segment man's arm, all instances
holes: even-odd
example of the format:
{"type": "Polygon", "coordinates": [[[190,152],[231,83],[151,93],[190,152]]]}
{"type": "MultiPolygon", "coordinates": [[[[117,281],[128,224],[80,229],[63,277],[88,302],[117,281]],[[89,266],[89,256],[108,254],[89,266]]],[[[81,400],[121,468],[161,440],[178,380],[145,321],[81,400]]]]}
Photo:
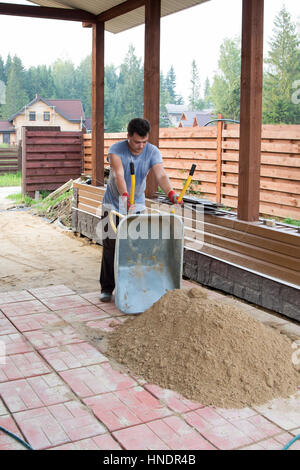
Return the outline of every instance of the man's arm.
{"type": "Polygon", "coordinates": [[[158,184],[168,197],[172,204],[182,204],[182,201],[178,203],[178,197],[173,189],[169,179],[163,167],[163,163],[158,163],[152,167],[153,170],[158,182],[158,184]]]}
{"type": "Polygon", "coordinates": [[[159,164],[155,164],[152,168],[158,183],[158,184],[165,193],[166,194],[167,194],[172,190],[172,186],[168,177],[163,167],[163,163],[157,163],[159,164]]]}
{"type": "Polygon", "coordinates": [[[109,154],[110,165],[113,171],[115,178],[116,185],[119,193],[121,196],[125,193],[127,193],[127,189],[126,182],[124,176],[124,169],[123,167],[121,158],[117,155],[113,154],[109,154]]]}

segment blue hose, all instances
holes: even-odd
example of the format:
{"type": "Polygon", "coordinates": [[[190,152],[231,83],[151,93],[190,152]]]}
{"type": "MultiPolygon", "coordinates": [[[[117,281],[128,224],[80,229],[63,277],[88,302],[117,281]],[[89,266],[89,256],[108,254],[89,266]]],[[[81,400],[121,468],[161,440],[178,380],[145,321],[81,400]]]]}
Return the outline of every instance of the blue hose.
{"type": "Polygon", "coordinates": [[[28,443],[24,441],[16,435],[13,433],[9,431],[1,426],[0,427],[0,431],[2,431],[12,437],[28,449],[30,450],[34,450],[28,443]]]}
{"type": "Polygon", "coordinates": [[[300,439],[300,434],[298,435],[289,442],[282,450],[288,450],[291,445],[296,441],[300,439]]]}

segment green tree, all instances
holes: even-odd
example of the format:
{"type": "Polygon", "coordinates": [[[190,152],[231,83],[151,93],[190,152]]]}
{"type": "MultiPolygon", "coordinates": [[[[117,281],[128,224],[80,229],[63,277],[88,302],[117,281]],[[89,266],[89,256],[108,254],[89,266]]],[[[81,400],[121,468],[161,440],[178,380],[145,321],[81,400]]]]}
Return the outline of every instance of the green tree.
{"type": "Polygon", "coordinates": [[[118,88],[120,93],[120,113],[122,124],[122,128],[126,129],[128,122],[135,117],[143,117],[144,89],[144,72],[141,63],[141,59],[136,57],[133,45],[129,45],[129,49],[124,61],[121,65],[120,69],[119,82],[118,88]]]}
{"type": "Polygon", "coordinates": [[[26,75],[26,92],[30,100],[34,99],[36,94],[46,99],[50,99],[55,97],[55,92],[54,81],[51,73],[51,69],[45,65],[40,65],[36,67],[31,67],[27,70],[26,75]]]}
{"type": "Polygon", "coordinates": [[[57,59],[52,66],[52,74],[54,82],[55,92],[55,99],[72,99],[76,98],[75,83],[75,68],[73,63],[69,60],[64,61],[61,59],[57,59]]]}
{"type": "Polygon", "coordinates": [[[24,84],[25,80],[25,71],[21,61],[17,56],[14,56],[10,68],[6,89],[6,102],[3,106],[3,115],[7,120],[15,113],[28,103],[28,97],[26,93],[24,84]]]}
{"type": "Polygon", "coordinates": [[[91,117],[91,96],[92,74],[92,57],[90,53],[86,58],[82,60],[77,68],[76,68],[74,84],[74,98],[81,99],[86,117],[91,117]]]}
{"type": "Polygon", "coordinates": [[[11,54],[8,54],[5,64],[5,82],[7,83],[10,71],[10,70],[12,63],[12,59],[10,55],[11,54]]]}
{"type": "Polygon", "coordinates": [[[207,77],[205,81],[204,88],[204,104],[205,108],[210,108],[211,106],[211,96],[210,98],[211,92],[211,88],[209,78],[207,77]]]}
{"type": "Polygon", "coordinates": [[[226,118],[237,119],[238,121],[240,114],[240,85],[241,63],[241,55],[240,38],[234,39],[225,39],[220,48],[220,55],[218,65],[220,70],[214,76],[210,94],[210,98],[214,108],[214,112],[223,114],[226,118]]]}
{"type": "Polygon", "coordinates": [[[263,123],[273,123],[300,124],[300,119],[299,105],[293,103],[292,96],[294,92],[293,85],[296,81],[300,79],[300,47],[299,33],[297,35],[296,24],[291,21],[291,17],[284,6],[275,18],[274,23],[273,36],[269,42],[270,48],[269,52],[265,61],[267,68],[264,77],[263,100],[263,123]]]}
{"type": "Polygon", "coordinates": [[[4,62],[0,54],[0,80],[4,82],[5,84],[6,82],[5,67],[4,62]]]}
{"type": "Polygon", "coordinates": [[[170,89],[174,91],[174,88],[170,88],[170,83],[168,80],[168,74],[166,78],[165,79],[162,72],[160,75],[160,127],[169,127],[170,123],[166,107],[166,104],[170,103],[174,103],[175,97],[175,92],[171,97],[170,90],[170,89]]]}
{"type": "Polygon", "coordinates": [[[119,77],[117,73],[116,67],[113,65],[109,65],[105,67],[105,104],[104,108],[105,122],[107,132],[117,132],[121,130],[124,122],[120,110],[120,102],[121,100],[119,86],[119,77]]]}
{"type": "Polygon", "coordinates": [[[191,92],[189,96],[189,107],[193,110],[199,110],[203,109],[204,105],[204,102],[200,95],[200,81],[199,76],[198,67],[195,60],[193,60],[192,63],[192,70],[191,85],[190,90],[191,88],[191,92]]]}

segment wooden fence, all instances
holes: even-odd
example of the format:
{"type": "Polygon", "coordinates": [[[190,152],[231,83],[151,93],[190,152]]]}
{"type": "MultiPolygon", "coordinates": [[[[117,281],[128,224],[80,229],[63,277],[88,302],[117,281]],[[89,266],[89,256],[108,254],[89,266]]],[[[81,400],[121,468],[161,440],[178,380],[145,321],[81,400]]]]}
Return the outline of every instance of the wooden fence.
{"type": "Polygon", "coordinates": [[[21,150],[19,147],[15,146],[9,146],[11,147],[4,148],[0,148],[0,174],[7,173],[15,173],[19,171],[21,171],[21,150]]]}
{"type": "Polygon", "coordinates": [[[24,194],[34,195],[35,191],[48,190],[55,190],[70,179],[77,179],[82,173],[82,132],[67,132],[48,130],[39,130],[35,131],[24,128],[22,139],[23,144],[22,159],[22,190],[24,194]]]}
{"type": "MultiPolygon", "coordinates": [[[[237,208],[238,190],[239,134],[239,125],[225,125],[219,122],[218,126],[191,128],[161,129],[159,146],[164,160],[164,167],[175,189],[181,190],[186,179],[192,163],[196,163],[197,167],[190,189],[201,197],[205,197],[212,201],[219,202],[230,208],[237,208]]],[[[260,199],[260,213],[270,216],[287,217],[300,220],[300,125],[264,125],[262,129],[260,199]]],[[[84,138],[84,174],[91,174],[91,135],[87,134],[84,138]]],[[[126,132],[116,134],[105,134],[105,158],[109,147],[112,143],[126,138],[126,132]]]]}

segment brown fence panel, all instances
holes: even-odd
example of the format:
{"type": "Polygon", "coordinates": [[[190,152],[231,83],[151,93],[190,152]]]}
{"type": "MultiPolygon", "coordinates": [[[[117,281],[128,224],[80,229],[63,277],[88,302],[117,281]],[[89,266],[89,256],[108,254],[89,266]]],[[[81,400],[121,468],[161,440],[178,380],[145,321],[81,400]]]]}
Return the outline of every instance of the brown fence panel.
{"type": "MultiPolygon", "coordinates": [[[[300,125],[263,125],[262,130],[261,156],[260,205],[260,213],[268,215],[282,217],[289,217],[300,220],[300,125]]],[[[239,151],[239,125],[227,125],[223,131],[222,140],[222,161],[221,190],[221,201],[225,206],[236,208],[238,201],[238,173],[239,151]]]]}
{"type": "Polygon", "coordinates": [[[0,174],[7,173],[15,173],[19,171],[20,171],[18,165],[18,147],[14,146],[11,146],[7,148],[0,148],[0,174]]]}
{"type": "Polygon", "coordinates": [[[22,164],[23,168],[22,175],[22,185],[23,193],[33,195],[35,191],[46,190],[55,190],[70,179],[77,179],[82,173],[82,132],[67,132],[48,130],[28,130],[24,128],[23,137],[23,149],[22,164]]]}

